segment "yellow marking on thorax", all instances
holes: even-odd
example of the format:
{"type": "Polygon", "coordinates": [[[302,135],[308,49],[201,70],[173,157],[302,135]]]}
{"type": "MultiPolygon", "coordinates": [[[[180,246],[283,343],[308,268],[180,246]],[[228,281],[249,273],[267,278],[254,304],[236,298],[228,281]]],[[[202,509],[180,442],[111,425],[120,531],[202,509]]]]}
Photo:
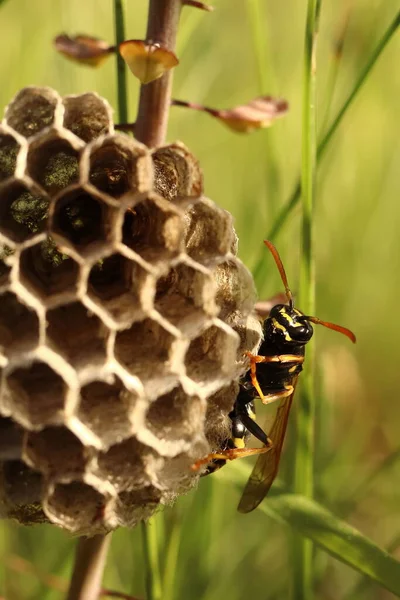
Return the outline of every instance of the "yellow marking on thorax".
{"type": "Polygon", "coordinates": [[[245,447],[245,443],[243,438],[233,438],[232,441],[235,448],[243,448],[245,447]]]}

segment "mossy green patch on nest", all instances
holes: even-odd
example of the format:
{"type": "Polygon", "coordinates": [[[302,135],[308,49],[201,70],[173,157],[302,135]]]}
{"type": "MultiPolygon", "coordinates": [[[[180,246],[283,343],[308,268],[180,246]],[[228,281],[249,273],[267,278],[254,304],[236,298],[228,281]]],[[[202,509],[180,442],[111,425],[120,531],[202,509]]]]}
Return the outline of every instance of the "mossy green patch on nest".
{"type": "Polygon", "coordinates": [[[42,181],[44,187],[53,193],[54,191],[64,189],[78,180],[79,165],[78,164],[78,158],[75,153],[67,152],[63,150],[51,155],[44,169],[42,181]]]}
{"type": "Polygon", "coordinates": [[[23,193],[17,198],[13,202],[11,205],[11,212],[12,216],[16,222],[23,225],[32,232],[35,233],[41,229],[41,223],[47,218],[49,202],[46,198],[34,196],[33,194],[27,191],[23,193]]]}

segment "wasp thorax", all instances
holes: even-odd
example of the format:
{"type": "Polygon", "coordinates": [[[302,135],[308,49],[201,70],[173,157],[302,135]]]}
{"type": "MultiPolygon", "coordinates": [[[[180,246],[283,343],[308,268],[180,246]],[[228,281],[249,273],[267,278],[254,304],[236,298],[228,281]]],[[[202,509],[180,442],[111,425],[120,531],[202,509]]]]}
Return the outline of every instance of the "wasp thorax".
{"type": "Polygon", "coordinates": [[[272,308],[269,316],[264,323],[264,333],[265,337],[278,339],[281,343],[294,344],[306,344],[311,338],[313,334],[313,327],[299,310],[288,305],[278,304],[272,308]]]}
{"type": "Polygon", "coordinates": [[[253,351],[259,341],[260,327],[251,314],[255,300],[252,277],[235,255],[237,242],[230,215],[203,196],[202,175],[197,161],[180,142],[151,150],[130,137],[114,131],[110,106],[94,93],[62,98],[50,88],[24,88],[9,105],[0,127],[0,517],[12,517],[25,524],[49,521],[75,533],[91,535],[146,519],[156,508],[192,487],[198,477],[189,467],[226,437],[225,423],[237,395],[238,377],[245,367],[243,357],[245,350],[253,351]]]}

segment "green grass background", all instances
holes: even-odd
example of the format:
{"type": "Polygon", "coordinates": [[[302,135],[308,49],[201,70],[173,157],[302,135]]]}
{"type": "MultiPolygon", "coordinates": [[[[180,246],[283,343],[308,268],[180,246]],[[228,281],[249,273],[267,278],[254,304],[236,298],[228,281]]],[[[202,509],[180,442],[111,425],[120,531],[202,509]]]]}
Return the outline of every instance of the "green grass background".
{"type": "MultiPolygon", "coordinates": [[[[382,547],[390,547],[400,560],[400,419],[398,348],[400,329],[398,298],[400,291],[400,138],[399,134],[400,42],[398,34],[389,44],[339,128],[319,168],[316,215],[317,315],[352,328],[359,339],[354,348],[342,337],[319,327],[315,341],[319,373],[316,463],[316,499],[382,547]]],[[[174,97],[218,107],[232,107],[264,92],[283,96],[290,102],[290,113],[271,129],[246,136],[234,134],[206,115],[177,108],[172,109],[168,140],[183,140],[202,162],[207,195],[234,215],[240,242],[239,256],[251,269],[262,251],[262,241],[293,188],[300,170],[303,37],[306,11],[306,0],[260,0],[262,44],[258,46],[249,13],[256,0],[216,0],[213,15],[185,7],[178,42],[179,67],[175,70],[174,97]]],[[[292,567],[290,530],[259,510],[243,517],[235,509],[248,472],[247,464],[231,464],[216,476],[203,479],[198,489],[155,517],[162,564],[168,574],[162,600],[243,600],[288,599],[292,567]]],[[[103,0],[6,0],[0,6],[0,110],[20,88],[30,84],[54,86],[62,95],[96,90],[116,106],[115,67],[113,58],[99,70],[77,67],[52,51],[52,38],[59,33],[88,33],[113,41],[112,1],[103,0]]],[[[399,6],[396,0],[339,0],[322,4],[318,59],[318,122],[320,126],[330,105],[329,116],[333,117],[399,6]],[[349,21],[333,97],[329,93],[335,43],[348,10],[349,21]]],[[[23,528],[4,522],[0,524],[0,560],[18,555],[32,563],[37,574],[17,573],[5,563],[0,571],[0,590],[8,600],[55,599],[61,595],[39,581],[38,572],[54,573],[66,579],[70,576],[74,540],[52,527],[23,528]]],[[[315,551],[315,597],[325,600],[388,600],[396,596],[370,582],[362,583],[360,575],[322,551],[315,551]]],[[[115,532],[105,576],[105,585],[143,597],[145,572],[140,530],[115,532]]],[[[293,291],[297,288],[300,240],[299,213],[295,211],[277,239],[293,291]]],[[[144,37],[147,3],[142,0],[128,0],[127,37],[144,37]]],[[[265,249],[265,268],[257,284],[261,299],[273,295],[282,287],[271,257],[265,249]]],[[[280,475],[290,489],[290,469],[296,447],[289,442],[280,475]]],[[[135,118],[138,93],[137,82],[129,77],[130,120],[135,118]]]]}

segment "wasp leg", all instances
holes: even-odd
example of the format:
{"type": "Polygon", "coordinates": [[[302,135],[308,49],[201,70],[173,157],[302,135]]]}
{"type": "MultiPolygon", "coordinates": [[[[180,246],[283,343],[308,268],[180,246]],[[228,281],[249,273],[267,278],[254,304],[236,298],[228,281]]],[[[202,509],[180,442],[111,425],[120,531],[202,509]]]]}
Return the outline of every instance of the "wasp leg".
{"type": "Polygon", "coordinates": [[[262,403],[266,405],[276,401],[279,400],[286,398],[292,395],[294,391],[294,387],[291,385],[287,385],[283,390],[275,392],[268,393],[267,395],[263,395],[263,397],[260,396],[262,403]]]}
{"type": "Polygon", "coordinates": [[[247,411],[241,410],[239,412],[240,419],[245,427],[254,437],[260,441],[267,447],[272,447],[272,441],[263,430],[256,422],[248,413],[247,411]]]}
{"type": "Polygon", "coordinates": [[[304,362],[304,356],[300,355],[288,354],[269,356],[255,355],[249,352],[245,352],[245,355],[249,358],[251,363],[296,363],[300,364],[304,362]]]}
{"type": "Polygon", "coordinates": [[[285,391],[274,394],[270,394],[264,395],[259,384],[256,374],[256,363],[296,363],[300,364],[304,362],[304,356],[294,355],[289,354],[285,355],[266,356],[254,355],[249,352],[245,352],[246,356],[250,358],[250,375],[251,381],[259,396],[264,404],[268,404],[276,400],[289,396],[293,391],[292,385],[290,386],[291,390],[289,394],[285,391]]]}
{"type": "Polygon", "coordinates": [[[268,439],[268,446],[264,446],[260,448],[234,448],[215,453],[212,453],[201,459],[195,462],[191,467],[192,471],[197,471],[200,467],[214,460],[232,460],[249,456],[266,453],[272,448],[272,441],[268,439]]]}

